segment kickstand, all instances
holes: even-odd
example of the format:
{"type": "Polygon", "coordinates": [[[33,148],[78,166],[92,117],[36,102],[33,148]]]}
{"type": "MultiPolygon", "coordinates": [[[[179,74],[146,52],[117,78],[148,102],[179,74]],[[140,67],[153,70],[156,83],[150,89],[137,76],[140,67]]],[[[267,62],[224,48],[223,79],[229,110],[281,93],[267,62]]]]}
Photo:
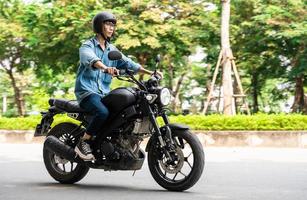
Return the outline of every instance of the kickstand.
{"type": "Polygon", "coordinates": [[[136,171],[135,169],[132,175],[133,176],[134,176],[136,171]]]}

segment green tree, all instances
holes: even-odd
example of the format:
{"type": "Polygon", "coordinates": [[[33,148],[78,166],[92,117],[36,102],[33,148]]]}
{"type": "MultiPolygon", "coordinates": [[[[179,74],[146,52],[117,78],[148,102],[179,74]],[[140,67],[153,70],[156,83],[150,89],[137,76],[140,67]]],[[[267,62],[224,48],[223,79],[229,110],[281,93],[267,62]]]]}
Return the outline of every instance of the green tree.
{"type": "MultiPolygon", "coordinates": [[[[265,89],[270,79],[277,79],[294,83],[296,84],[295,101],[293,107],[293,111],[303,111],[304,104],[303,100],[304,96],[303,87],[307,83],[303,81],[306,77],[306,52],[304,47],[306,46],[306,20],[304,13],[306,14],[306,5],[301,1],[269,1],[263,0],[243,1],[233,1],[233,11],[232,31],[234,36],[232,39],[233,48],[238,60],[238,65],[244,73],[244,79],[249,81],[244,82],[250,84],[249,94],[251,94],[253,105],[253,111],[258,113],[259,107],[259,98],[266,96],[261,94],[265,89]]],[[[275,98],[269,99],[274,105],[275,98]]],[[[283,97],[276,94],[276,97],[283,97]]]]}
{"type": "Polygon", "coordinates": [[[93,35],[91,28],[91,19],[98,12],[102,10],[111,10],[118,17],[117,36],[113,41],[125,54],[134,55],[139,63],[148,68],[154,69],[154,59],[157,54],[161,54],[163,59],[160,69],[164,71],[167,86],[173,91],[173,95],[178,99],[182,84],[182,80],[190,69],[187,62],[187,58],[194,50],[198,42],[208,36],[203,33],[203,26],[207,21],[207,14],[199,3],[186,1],[137,1],[133,0],[113,1],[80,1],[59,0],[57,1],[52,1],[47,4],[31,4],[25,9],[23,21],[25,26],[30,30],[28,37],[30,46],[33,48],[33,58],[37,66],[37,74],[41,77],[48,77],[48,74],[58,74],[70,72],[76,72],[78,60],[78,49],[82,41],[93,35]]]}
{"type": "Polygon", "coordinates": [[[191,69],[189,64],[187,58],[195,49],[201,40],[209,38],[203,31],[204,24],[208,23],[208,12],[205,11],[202,2],[178,1],[143,1],[143,2],[131,0],[110,3],[108,8],[112,9],[119,17],[118,33],[118,37],[115,42],[125,52],[129,54],[135,55],[139,63],[145,65],[154,70],[154,65],[153,60],[157,54],[161,54],[163,59],[160,69],[164,72],[167,87],[171,90],[175,100],[172,105],[174,110],[178,110],[180,102],[179,94],[182,87],[183,80],[191,69]]]}
{"type": "Polygon", "coordinates": [[[23,13],[23,24],[29,31],[27,37],[30,45],[33,49],[32,53],[32,57],[37,67],[37,74],[44,74],[46,70],[50,73],[55,74],[60,74],[70,72],[76,72],[79,58],[78,54],[78,50],[81,44],[81,42],[93,35],[91,28],[91,21],[95,8],[104,6],[102,6],[94,0],[84,1],[78,0],[74,1],[66,0],[60,0],[44,3],[46,4],[29,4],[25,9],[23,13]]]}
{"type": "Polygon", "coordinates": [[[26,43],[26,30],[22,26],[18,20],[19,14],[23,8],[23,4],[17,0],[9,0],[7,1],[1,1],[0,4],[0,69],[6,73],[9,78],[12,87],[14,92],[14,97],[18,112],[18,116],[24,116],[26,111],[25,108],[24,90],[28,84],[26,77],[24,73],[26,69],[30,68],[31,64],[28,55],[29,49],[26,43]]]}
{"type": "Polygon", "coordinates": [[[255,21],[267,29],[264,33],[264,37],[274,42],[276,48],[274,48],[275,56],[279,57],[282,56],[290,61],[287,67],[290,69],[288,76],[291,81],[295,82],[295,90],[294,94],[295,98],[292,107],[293,112],[307,112],[307,103],[304,98],[304,84],[306,87],[307,69],[307,51],[306,47],[307,43],[307,21],[306,14],[307,5],[305,1],[301,0],[290,0],[278,1],[263,1],[263,4],[267,3],[267,6],[262,5],[257,11],[257,16],[254,17],[255,21]]]}

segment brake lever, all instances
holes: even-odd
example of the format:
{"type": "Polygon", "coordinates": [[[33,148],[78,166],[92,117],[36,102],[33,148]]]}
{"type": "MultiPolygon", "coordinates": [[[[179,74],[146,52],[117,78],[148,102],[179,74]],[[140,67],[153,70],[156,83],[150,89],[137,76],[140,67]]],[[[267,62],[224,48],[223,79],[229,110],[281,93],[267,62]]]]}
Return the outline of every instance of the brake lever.
{"type": "Polygon", "coordinates": [[[157,73],[157,70],[154,70],[154,73],[151,75],[158,81],[159,81],[163,78],[157,73]]]}
{"type": "Polygon", "coordinates": [[[122,70],[119,70],[117,75],[113,76],[116,77],[118,80],[129,81],[127,80],[130,76],[131,75],[127,74],[125,69],[120,69],[122,70]],[[127,79],[123,79],[122,77],[128,78],[127,79]]]}
{"type": "Polygon", "coordinates": [[[114,76],[119,80],[128,82],[135,83],[135,82],[130,79],[130,76],[114,76]],[[124,77],[124,78],[123,79],[123,77],[124,77]]]}

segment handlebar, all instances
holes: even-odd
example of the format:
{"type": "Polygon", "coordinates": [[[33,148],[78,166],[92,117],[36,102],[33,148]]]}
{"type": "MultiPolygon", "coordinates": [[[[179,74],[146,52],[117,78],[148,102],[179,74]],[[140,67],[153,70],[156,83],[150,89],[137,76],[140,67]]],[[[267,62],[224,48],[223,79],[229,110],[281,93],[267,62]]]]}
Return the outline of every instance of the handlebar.
{"type": "MultiPolygon", "coordinates": [[[[124,76],[122,75],[126,74],[126,70],[124,69],[120,69],[122,70],[118,70],[118,74],[115,74],[115,77],[120,76],[124,76]]],[[[106,69],[102,71],[105,73],[108,73],[108,70],[106,69]]]]}
{"type": "MultiPolygon", "coordinates": [[[[151,76],[149,80],[145,82],[137,80],[134,76],[134,71],[130,70],[126,68],[127,69],[122,69],[118,71],[118,75],[117,73],[114,77],[118,78],[117,79],[135,83],[136,84],[141,88],[147,91],[148,88],[152,86],[156,86],[160,83],[157,83],[163,78],[157,73],[156,69],[155,71],[151,76]],[[121,76],[125,76],[126,75],[127,79],[122,79],[121,76]]],[[[120,60],[123,58],[121,52],[114,50],[115,51],[110,51],[108,54],[108,58],[111,60],[120,60]]],[[[156,60],[157,64],[156,67],[157,69],[158,64],[160,61],[160,55],[156,60]]],[[[128,64],[127,63],[127,60],[124,60],[124,65],[128,64]]],[[[106,72],[106,70],[103,71],[106,72]]]]}
{"type": "Polygon", "coordinates": [[[114,76],[116,77],[123,76],[127,74],[127,73],[125,69],[121,69],[119,70],[117,75],[114,76]]]}

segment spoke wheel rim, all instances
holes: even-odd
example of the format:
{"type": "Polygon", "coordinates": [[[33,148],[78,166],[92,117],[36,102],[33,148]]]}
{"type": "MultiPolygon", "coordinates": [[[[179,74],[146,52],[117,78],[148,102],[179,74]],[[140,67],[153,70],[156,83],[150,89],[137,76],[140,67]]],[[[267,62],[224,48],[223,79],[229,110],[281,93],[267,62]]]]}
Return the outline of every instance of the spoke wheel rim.
{"type": "MultiPolygon", "coordinates": [[[[49,155],[52,167],[59,173],[64,175],[67,174],[71,173],[75,171],[78,165],[78,163],[67,160],[66,159],[59,156],[52,152],[50,152],[49,155]]],[[[63,133],[58,137],[60,141],[64,142],[65,144],[71,146],[75,146],[76,144],[76,138],[72,135],[68,133],[63,133]]]]}
{"type": "Polygon", "coordinates": [[[175,183],[179,183],[186,180],[190,175],[191,174],[194,167],[194,159],[193,150],[189,143],[185,139],[181,137],[176,136],[172,139],[174,139],[176,146],[176,153],[179,160],[176,164],[176,166],[167,166],[166,161],[165,155],[163,154],[162,160],[157,160],[156,165],[157,172],[158,172],[161,177],[169,182],[175,183]],[[183,143],[180,143],[179,140],[183,140],[183,143]]]}

